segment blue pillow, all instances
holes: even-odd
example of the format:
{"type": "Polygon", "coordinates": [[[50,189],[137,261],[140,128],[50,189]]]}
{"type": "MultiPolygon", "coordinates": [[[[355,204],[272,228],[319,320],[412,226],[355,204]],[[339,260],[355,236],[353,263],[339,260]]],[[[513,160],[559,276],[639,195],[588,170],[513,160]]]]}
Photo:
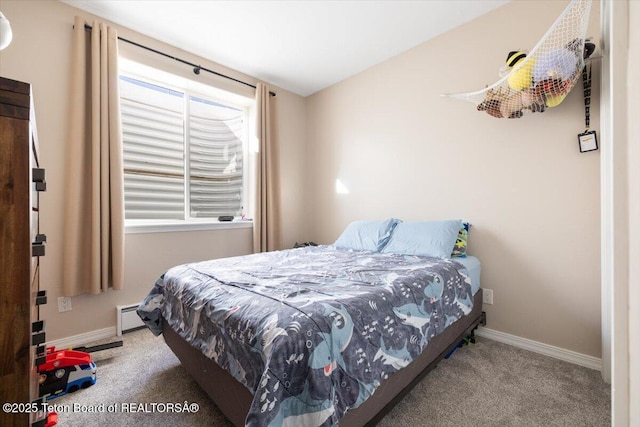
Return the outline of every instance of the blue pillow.
{"type": "Polygon", "coordinates": [[[334,244],[338,248],[361,250],[366,250],[375,252],[379,252],[388,242],[396,225],[402,221],[394,218],[376,221],[367,221],[361,220],[350,223],[334,244]]]}
{"type": "Polygon", "coordinates": [[[397,225],[389,242],[381,252],[399,254],[425,256],[443,258],[450,258],[461,226],[461,220],[446,220],[444,221],[433,221],[405,222],[397,225]]]}

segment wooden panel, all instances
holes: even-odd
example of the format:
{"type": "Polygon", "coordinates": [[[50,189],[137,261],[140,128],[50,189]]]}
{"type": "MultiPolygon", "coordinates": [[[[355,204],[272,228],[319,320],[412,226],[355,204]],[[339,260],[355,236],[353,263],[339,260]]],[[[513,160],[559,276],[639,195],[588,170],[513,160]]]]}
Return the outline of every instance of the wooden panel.
{"type": "Polygon", "coordinates": [[[0,103],[14,106],[23,108],[27,110],[29,109],[30,97],[28,93],[24,94],[25,93],[12,92],[5,90],[0,90],[0,103]]]}
{"type": "MultiPolygon", "coordinates": [[[[32,235],[38,232],[39,212],[33,210],[38,204],[38,198],[32,196],[31,168],[37,153],[32,153],[34,127],[32,121],[33,110],[30,85],[0,77],[0,254],[0,325],[0,402],[27,403],[38,397],[37,373],[34,364],[34,351],[31,342],[31,324],[39,318],[39,312],[34,303],[39,284],[38,259],[31,257],[32,235]]],[[[35,418],[25,414],[7,414],[3,410],[0,414],[0,426],[27,426],[35,418]]]]}
{"type": "Polygon", "coordinates": [[[29,119],[30,104],[31,100],[30,91],[30,85],[10,79],[0,78],[0,116],[17,118],[25,120],[29,119]]]}
{"type": "Polygon", "coordinates": [[[24,120],[28,120],[29,116],[29,110],[27,109],[11,105],[0,104],[0,116],[10,117],[15,118],[19,118],[24,120]]]}
{"type": "Polygon", "coordinates": [[[19,287],[8,285],[29,277],[30,263],[30,216],[31,212],[29,175],[30,171],[28,135],[28,122],[22,120],[0,117],[0,138],[3,142],[0,146],[0,181],[3,185],[0,189],[0,216],[3,220],[0,224],[0,237],[4,254],[0,261],[0,268],[3,273],[0,291],[2,296],[16,303],[27,301],[20,293],[19,287]],[[4,143],[7,141],[22,141],[22,143],[4,143]]]}
{"type": "MultiPolygon", "coordinates": [[[[30,94],[30,84],[10,79],[2,77],[0,77],[0,90],[22,93],[23,94],[30,94]]],[[[28,106],[30,104],[25,104],[28,106]]]]}

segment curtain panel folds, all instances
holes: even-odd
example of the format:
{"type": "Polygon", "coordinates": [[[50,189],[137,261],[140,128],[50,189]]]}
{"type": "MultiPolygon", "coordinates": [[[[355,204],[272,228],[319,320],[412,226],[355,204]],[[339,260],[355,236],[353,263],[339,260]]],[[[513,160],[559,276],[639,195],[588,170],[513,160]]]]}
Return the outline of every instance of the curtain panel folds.
{"type": "Polygon", "coordinates": [[[275,102],[269,94],[269,86],[258,82],[256,90],[256,135],[259,141],[258,158],[256,164],[256,196],[253,229],[253,244],[255,253],[281,249],[280,236],[280,203],[278,166],[278,149],[277,140],[274,136],[274,109],[272,103],[275,102]]]}
{"type": "Polygon", "coordinates": [[[118,83],[118,46],[116,30],[94,20],[91,32],[85,30],[85,21],[77,16],[74,23],[69,123],[69,136],[66,155],[64,247],[63,260],[63,292],[65,296],[73,296],[85,293],[98,294],[110,288],[119,289],[123,288],[124,272],[124,195],[120,106],[118,83]]]}

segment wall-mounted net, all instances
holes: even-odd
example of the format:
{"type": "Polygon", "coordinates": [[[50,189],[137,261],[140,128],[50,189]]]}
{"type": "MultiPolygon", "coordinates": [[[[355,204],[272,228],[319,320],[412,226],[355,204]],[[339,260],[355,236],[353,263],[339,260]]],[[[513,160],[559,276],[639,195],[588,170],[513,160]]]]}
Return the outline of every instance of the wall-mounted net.
{"type": "Polygon", "coordinates": [[[446,95],[476,103],[478,111],[484,111],[492,116],[500,118],[520,118],[526,112],[542,112],[561,103],[580,77],[584,66],[584,59],[593,52],[594,45],[588,44],[585,51],[585,40],[592,0],[572,0],[560,16],[533,49],[526,55],[522,52],[510,52],[507,59],[508,73],[496,83],[482,90],[476,92],[446,95]]]}

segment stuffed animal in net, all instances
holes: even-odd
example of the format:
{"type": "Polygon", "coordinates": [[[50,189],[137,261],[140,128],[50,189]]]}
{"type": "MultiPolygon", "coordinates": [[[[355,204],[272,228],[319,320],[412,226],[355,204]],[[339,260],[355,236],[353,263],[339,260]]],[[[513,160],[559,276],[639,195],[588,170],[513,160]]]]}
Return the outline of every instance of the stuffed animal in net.
{"type": "Polygon", "coordinates": [[[501,75],[509,74],[507,80],[508,84],[507,88],[499,88],[488,90],[485,96],[485,100],[476,107],[480,111],[485,111],[490,115],[497,118],[519,118],[523,116],[523,111],[526,109],[536,112],[543,112],[545,108],[545,100],[544,95],[541,91],[537,91],[533,85],[533,70],[536,63],[535,58],[527,58],[526,52],[518,51],[511,51],[507,56],[505,67],[500,70],[501,75]]]}
{"type": "Polygon", "coordinates": [[[497,118],[519,118],[523,116],[524,110],[530,110],[534,112],[540,112],[544,111],[544,97],[533,88],[527,88],[519,91],[503,90],[499,88],[487,91],[485,100],[476,107],[480,111],[485,111],[490,115],[497,118]]]}
{"type": "Polygon", "coordinates": [[[588,57],[596,47],[585,42],[592,0],[571,0],[563,12],[530,52],[512,51],[507,55],[507,65],[502,68],[506,71],[497,82],[477,91],[445,95],[472,102],[476,105],[478,110],[485,111],[494,117],[518,118],[526,111],[538,112],[559,104],[574,86],[585,66],[584,58],[588,57]]]}
{"type": "Polygon", "coordinates": [[[510,87],[515,90],[521,90],[531,87],[533,83],[533,70],[536,63],[536,58],[527,58],[527,54],[521,51],[510,51],[507,57],[505,67],[502,68],[499,73],[501,77],[509,73],[507,80],[510,87]]]}
{"type": "Polygon", "coordinates": [[[589,57],[595,49],[595,45],[582,39],[574,39],[561,49],[556,49],[539,56],[533,68],[532,74],[534,86],[537,92],[544,94],[546,107],[552,107],[557,106],[564,100],[572,86],[572,82],[577,78],[582,69],[578,60],[581,54],[584,60],[589,57]]]}
{"type": "Polygon", "coordinates": [[[500,75],[510,74],[507,78],[508,88],[500,88],[488,90],[485,95],[485,100],[476,107],[480,111],[486,111],[489,115],[499,118],[519,118],[523,116],[523,111],[544,112],[547,107],[553,107],[559,105],[566,97],[573,81],[581,71],[576,60],[581,53],[584,59],[588,58],[595,50],[595,45],[589,42],[585,42],[581,39],[574,39],[563,48],[554,50],[537,58],[529,57],[523,51],[511,51],[507,56],[506,65],[501,70],[500,75]]]}

